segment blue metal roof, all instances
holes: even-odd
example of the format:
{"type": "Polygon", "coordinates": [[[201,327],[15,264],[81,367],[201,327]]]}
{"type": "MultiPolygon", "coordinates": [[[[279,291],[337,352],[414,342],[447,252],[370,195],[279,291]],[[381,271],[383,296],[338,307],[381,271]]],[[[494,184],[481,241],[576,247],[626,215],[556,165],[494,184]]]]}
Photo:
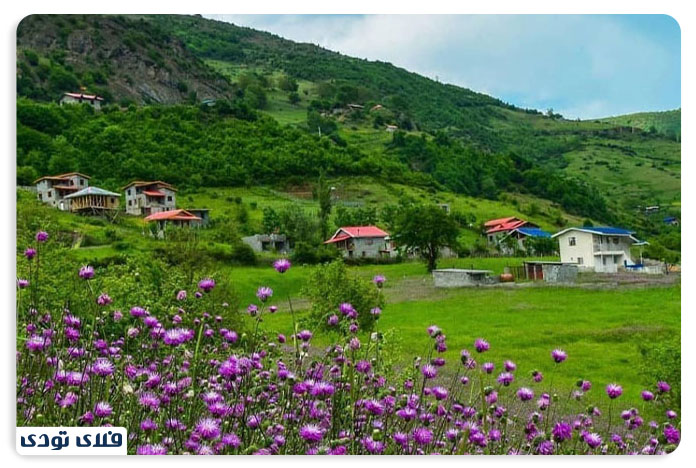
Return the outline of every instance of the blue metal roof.
{"type": "Polygon", "coordinates": [[[551,237],[551,234],[539,228],[522,227],[515,229],[519,232],[525,235],[533,237],[542,237],[547,238],[551,237]]]}
{"type": "Polygon", "coordinates": [[[594,226],[592,227],[588,227],[580,228],[590,231],[599,232],[597,233],[612,235],[630,235],[635,232],[621,228],[611,227],[598,227],[594,226]]]}

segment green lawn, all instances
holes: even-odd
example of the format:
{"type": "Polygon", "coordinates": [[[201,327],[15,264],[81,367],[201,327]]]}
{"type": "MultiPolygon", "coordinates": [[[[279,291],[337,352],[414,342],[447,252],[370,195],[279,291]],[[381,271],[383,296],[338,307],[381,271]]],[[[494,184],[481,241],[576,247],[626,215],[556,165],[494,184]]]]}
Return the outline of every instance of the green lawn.
{"type": "MultiPolygon", "coordinates": [[[[391,330],[395,334],[399,361],[407,365],[415,355],[424,355],[429,342],[425,329],[432,324],[440,326],[447,336],[449,349],[444,356],[450,361],[456,361],[462,348],[472,350],[475,338],[482,337],[491,342],[491,350],[478,360],[494,362],[498,371],[504,359],[511,359],[518,364],[518,381],[528,381],[531,370],[538,369],[558,388],[570,388],[580,377],[592,381],[594,386],[591,393],[596,396],[603,393],[603,388],[610,382],[620,383],[626,391],[622,401],[626,406],[640,404],[639,392],[644,388],[639,371],[639,344],[680,333],[680,287],[613,290],[543,287],[474,288],[440,291],[418,300],[389,301],[378,327],[383,331],[391,330]],[[549,353],[557,346],[568,352],[569,360],[555,367],[549,353]]],[[[291,334],[292,324],[286,302],[281,300],[278,304],[281,308],[277,314],[266,318],[263,326],[270,332],[291,334]]],[[[325,346],[335,337],[325,333],[316,333],[314,345],[325,346]]],[[[387,268],[382,268],[393,288],[398,281],[387,268]]],[[[417,276],[417,272],[402,267],[401,274],[417,276]]],[[[371,274],[378,269],[371,267],[362,269],[361,273],[371,274]]],[[[385,291],[388,300],[391,292],[388,287],[385,291]]],[[[299,313],[300,320],[306,317],[306,313],[299,313]]]]}

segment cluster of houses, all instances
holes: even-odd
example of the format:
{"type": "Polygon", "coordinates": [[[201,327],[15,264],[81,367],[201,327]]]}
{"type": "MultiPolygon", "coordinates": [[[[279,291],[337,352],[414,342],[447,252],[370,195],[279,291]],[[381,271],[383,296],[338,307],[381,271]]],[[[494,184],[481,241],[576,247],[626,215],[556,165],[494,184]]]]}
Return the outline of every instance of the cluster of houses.
{"type": "MultiPolygon", "coordinates": [[[[183,227],[202,227],[208,224],[210,217],[209,209],[176,209],[176,188],[164,181],[133,181],[121,189],[124,194],[126,214],[144,217],[145,221],[157,224],[159,232],[163,232],[167,224],[183,227]]],[[[89,185],[90,177],[77,171],[53,176],[44,176],[35,181],[38,200],[60,210],[89,215],[102,215],[119,212],[120,207],[121,194],[89,185]]]]}
{"type": "MultiPolygon", "coordinates": [[[[549,262],[556,264],[569,264],[576,265],[580,271],[591,271],[607,273],[615,273],[621,269],[637,269],[642,266],[631,258],[631,247],[639,246],[648,244],[637,239],[632,231],[613,227],[574,227],[565,229],[552,235],[530,222],[514,217],[509,217],[487,221],[484,225],[486,237],[490,243],[500,245],[503,240],[511,238],[520,249],[524,249],[525,242],[529,239],[539,237],[557,239],[561,262],[549,262]]],[[[388,258],[397,255],[398,251],[388,232],[376,226],[348,226],[340,228],[324,243],[334,245],[347,258],[388,258]]],[[[529,270],[536,275],[536,267],[529,270]]]]}

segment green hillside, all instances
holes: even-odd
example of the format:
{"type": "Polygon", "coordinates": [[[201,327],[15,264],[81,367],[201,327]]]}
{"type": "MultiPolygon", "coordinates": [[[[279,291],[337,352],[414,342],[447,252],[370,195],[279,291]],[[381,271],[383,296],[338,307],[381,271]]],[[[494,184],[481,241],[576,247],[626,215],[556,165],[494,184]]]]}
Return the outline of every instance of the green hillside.
{"type": "Polygon", "coordinates": [[[635,128],[652,133],[658,133],[664,135],[677,141],[681,141],[681,109],[660,112],[643,112],[599,119],[603,122],[635,128]]]}
{"type": "Polygon", "coordinates": [[[331,177],[363,176],[495,201],[509,192],[548,200],[575,215],[636,228],[649,228],[650,222],[635,214],[639,206],[659,204],[678,211],[680,196],[680,144],[657,131],[643,131],[618,120],[574,121],[514,107],[495,98],[452,85],[445,85],[386,63],[352,58],[309,44],[299,44],[271,34],[195,16],[143,16],[41,15],[25,18],[18,30],[18,93],[21,98],[18,107],[18,182],[25,184],[37,175],[76,169],[92,174],[97,182],[113,188],[133,178],[161,178],[181,186],[244,186],[296,182],[324,171],[331,177]],[[74,90],[79,86],[104,94],[111,105],[98,114],[35,103],[56,101],[62,90],[74,90]],[[387,133],[387,124],[399,129],[387,133]]]}

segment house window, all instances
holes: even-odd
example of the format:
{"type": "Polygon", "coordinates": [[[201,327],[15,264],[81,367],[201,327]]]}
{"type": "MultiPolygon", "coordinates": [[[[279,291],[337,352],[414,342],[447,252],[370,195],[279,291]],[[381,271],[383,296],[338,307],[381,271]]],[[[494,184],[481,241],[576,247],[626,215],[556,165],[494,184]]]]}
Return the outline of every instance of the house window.
{"type": "Polygon", "coordinates": [[[50,198],[51,198],[52,194],[52,192],[50,191],[47,192],[47,197],[50,198]]]}
{"type": "Polygon", "coordinates": [[[172,196],[170,195],[171,196],[167,196],[167,201],[170,202],[172,201],[172,196]]]}
{"type": "Polygon", "coordinates": [[[569,246],[575,246],[576,244],[576,238],[574,237],[570,237],[569,240],[569,246]]]}
{"type": "Polygon", "coordinates": [[[130,197],[131,193],[131,189],[128,189],[127,192],[127,193],[130,197]]]}
{"type": "Polygon", "coordinates": [[[615,237],[614,239],[613,237],[613,244],[617,244],[619,243],[619,239],[615,237]]]}
{"type": "Polygon", "coordinates": [[[84,180],[82,179],[80,179],[80,186],[84,186],[84,180]]]}
{"type": "Polygon", "coordinates": [[[128,200],[128,206],[132,206],[132,200],[128,200]]]}
{"type": "Polygon", "coordinates": [[[111,203],[115,203],[115,198],[113,197],[111,197],[111,203]]]}
{"type": "Polygon", "coordinates": [[[366,241],[366,245],[373,245],[373,241],[374,243],[373,239],[367,239],[366,241]]]}
{"type": "Polygon", "coordinates": [[[42,193],[39,193],[38,196],[39,200],[42,201],[43,199],[42,193]]]}
{"type": "Polygon", "coordinates": [[[577,260],[578,265],[583,265],[584,262],[582,257],[578,257],[577,260]]]}

